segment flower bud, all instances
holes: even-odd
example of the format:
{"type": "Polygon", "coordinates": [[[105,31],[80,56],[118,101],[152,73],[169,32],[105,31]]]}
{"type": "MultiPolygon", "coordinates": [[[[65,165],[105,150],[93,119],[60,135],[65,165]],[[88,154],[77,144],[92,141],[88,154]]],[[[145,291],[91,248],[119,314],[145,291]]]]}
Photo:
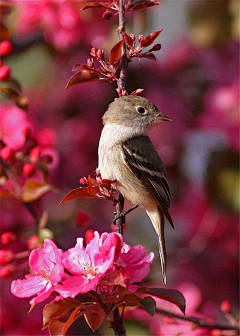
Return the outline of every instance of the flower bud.
{"type": "Polygon", "coordinates": [[[86,177],[83,177],[79,179],[80,184],[86,185],[87,184],[87,180],[86,177]]]}
{"type": "Polygon", "coordinates": [[[144,36],[143,35],[139,35],[139,42],[141,42],[144,38],[144,36]]]}
{"type": "Polygon", "coordinates": [[[38,236],[39,234],[39,238],[40,242],[43,242],[45,238],[46,239],[53,239],[53,233],[50,229],[46,228],[40,230],[38,236]]]}
{"type": "Polygon", "coordinates": [[[3,266],[7,265],[8,264],[13,260],[14,256],[14,255],[11,250],[1,249],[0,252],[0,265],[3,266]]]}
{"type": "Polygon", "coordinates": [[[223,301],[220,307],[222,311],[226,314],[231,314],[231,305],[229,301],[225,300],[226,301],[223,301]]]}
{"type": "Polygon", "coordinates": [[[104,54],[103,50],[99,49],[98,49],[96,53],[96,56],[97,60],[103,59],[104,58],[104,54]]]}
{"type": "Polygon", "coordinates": [[[12,265],[8,265],[3,267],[0,269],[0,278],[5,278],[11,276],[14,270],[14,267],[12,265]]]}
{"type": "Polygon", "coordinates": [[[85,234],[85,241],[87,245],[94,237],[94,231],[92,229],[88,229],[85,234]]]}
{"type": "Polygon", "coordinates": [[[28,239],[28,248],[31,250],[36,249],[34,248],[40,247],[41,243],[40,245],[40,241],[38,237],[39,236],[34,235],[32,236],[28,239]]]}
{"type": "Polygon", "coordinates": [[[113,14],[108,10],[107,10],[102,14],[102,18],[108,20],[110,20],[113,14]]]}
{"type": "Polygon", "coordinates": [[[36,169],[34,165],[30,163],[26,163],[25,165],[24,163],[23,169],[23,173],[26,177],[30,177],[35,173],[36,169]]]}
{"type": "Polygon", "coordinates": [[[2,80],[3,81],[8,79],[10,75],[11,71],[10,67],[6,65],[2,65],[0,68],[0,80],[2,80]]]}
{"type": "Polygon", "coordinates": [[[131,34],[129,35],[131,39],[135,42],[136,38],[135,40],[135,35],[133,34],[131,34]]]}
{"type": "Polygon", "coordinates": [[[8,56],[12,51],[12,45],[10,41],[4,40],[6,41],[2,41],[0,44],[0,56],[8,56]]]}
{"type": "Polygon", "coordinates": [[[9,244],[16,240],[16,236],[11,232],[6,232],[2,234],[1,237],[1,243],[4,244],[9,244]]]}
{"type": "Polygon", "coordinates": [[[80,227],[86,227],[86,228],[90,226],[91,219],[90,218],[89,214],[87,212],[83,211],[79,211],[76,217],[76,225],[80,227]]]}
{"type": "Polygon", "coordinates": [[[172,317],[168,316],[166,317],[165,318],[165,323],[168,324],[174,324],[175,323],[172,317]]]}
{"type": "Polygon", "coordinates": [[[39,158],[41,154],[41,149],[38,145],[37,147],[35,147],[31,150],[30,155],[30,156],[32,163],[36,163],[39,158]]]}
{"type": "Polygon", "coordinates": [[[88,58],[87,61],[87,66],[91,68],[94,67],[94,63],[93,58],[88,58]]]}
{"type": "Polygon", "coordinates": [[[15,152],[14,151],[11,147],[7,146],[5,147],[1,150],[0,154],[3,160],[7,161],[13,158],[15,152]]]}
{"type": "Polygon", "coordinates": [[[93,49],[92,47],[90,53],[94,58],[96,55],[96,53],[98,49],[93,47],[93,49]]]}

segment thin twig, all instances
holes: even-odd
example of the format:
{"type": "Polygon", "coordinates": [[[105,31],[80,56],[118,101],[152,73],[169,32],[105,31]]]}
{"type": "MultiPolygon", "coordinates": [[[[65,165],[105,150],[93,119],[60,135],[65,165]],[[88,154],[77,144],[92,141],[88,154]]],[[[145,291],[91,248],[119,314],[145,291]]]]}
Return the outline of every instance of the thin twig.
{"type": "Polygon", "coordinates": [[[206,328],[224,330],[234,330],[240,332],[240,326],[232,325],[228,323],[216,322],[217,321],[211,322],[209,322],[204,319],[199,318],[192,316],[186,316],[174,313],[161,309],[156,309],[156,312],[165,316],[167,316],[175,318],[186,321],[191,322],[197,325],[202,328],[206,328]]]}

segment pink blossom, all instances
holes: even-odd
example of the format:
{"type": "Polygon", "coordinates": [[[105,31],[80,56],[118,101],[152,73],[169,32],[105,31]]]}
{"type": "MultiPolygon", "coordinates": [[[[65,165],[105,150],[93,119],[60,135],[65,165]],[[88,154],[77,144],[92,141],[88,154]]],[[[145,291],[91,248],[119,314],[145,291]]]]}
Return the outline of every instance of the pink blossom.
{"type": "Polygon", "coordinates": [[[0,138],[3,142],[5,144],[11,148],[16,150],[22,147],[26,139],[25,135],[28,128],[32,128],[28,120],[27,121],[26,113],[16,107],[12,105],[10,106],[2,105],[0,112],[0,138]]]}
{"type": "Polygon", "coordinates": [[[144,246],[140,245],[135,246],[131,248],[130,246],[124,243],[121,253],[117,261],[117,263],[118,267],[122,267],[124,271],[125,279],[129,279],[130,283],[139,282],[150,273],[150,266],[152,263],[154,259],[154,254],[153,252],[149,253],[146,257],[146,250],[144,246]]]}
{"type": "Polygon", "coordinates": [[[101,275],[105,274],[112,266],[115,258],[120,253],[122,244],[122,239],[120,235],[116,233],[109,233],[111,234],[103,233],[100,237],[98,232],[94,232],[95,236],[84,249],[82,238],[78,238],[75,247],[70,249],[63,254],[63,263],[66,269],[74,275],[69,277],[64,281],[63,285],[58,285],[56,289],[63,297],[74,297],[80,293],[84,293],[93,289],[99,281],[101,275]]]}
{"type": "Polygon", "coordinates": [[[48,298],[51,292],[55,290],[55,284],[61,281],[64,274],[64,268],[61,261],[62,250],[58,249],[56,245],[49,239],[45,239],[44,244],[42,249],[38,248],[32,251],[29,258],[29,264],[34,273],[25,276],[26,279],[20,280],[13,280],[11,287],[11,291],[15,296],[23,298],[26,297],[30,297],[36,295],[30,302],[30,304],[41,302],[48,298]]]}

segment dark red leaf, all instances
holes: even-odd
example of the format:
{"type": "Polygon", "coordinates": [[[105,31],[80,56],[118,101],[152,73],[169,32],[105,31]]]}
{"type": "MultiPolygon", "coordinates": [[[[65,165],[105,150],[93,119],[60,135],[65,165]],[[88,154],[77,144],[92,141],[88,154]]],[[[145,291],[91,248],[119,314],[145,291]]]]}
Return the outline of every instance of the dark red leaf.
{"type": "Polygon", "coordinates": [[[157,51],[161,49],[161,44],[157,44],[153,46],[149,51],[149,52],[153,51],[157,51]]]}
{"type": "Polygon", "coordinates": [[[133,47],[134,41],[132,38],[123,31],[124,32],[122,32],[125,38],[125,40],[127,44],[130,48],[133,47]]]}
{"type": "Polygon", "coordinates": [[[144,0],[146,1],[139,2],[135,1],[135,4],[134,1],[132,3],[130,7],[128,7],[128,9],[133,10],[139,10],[147,8],[153,6],[158,5],[161,3],[154,0],[144,0]]]}
{"type": "Polygon", "coordinates": [[[73,67],[72,71],[74,72],[75,71],[82,70],[86,70],[92,72],[99,73],[99,74],[101,73],[100,69],[91,68],[86,65],[83,65],[77,64],[73,67]]]}
{"type": "Polygon", "coordinates": [[[152,44],[162,31],[163,29],[162,30],[154,32],[149,35],[141,40],[140,42],[140,46],[144,48],[150,46],[152,44]]]}
{"type": "Polygon", "coordinates": [[[80,9],[83,10],[90,8],[102,7],[115,9],[115,8],[111,2],[90,2],[86,4],[80,9]]]}
{"type": "Polygon", "coordinates": [[[73,68],[72,67],[72,72],[77,71],[81,68],[81,65],[79,64],[75,64],[73,68]]]}
{"type": "Polygon", "coordinates": [[[145,52],[147,53],[137,55],[138,58],[144,58],[156,61],[156,58],[154,54],[150,52],[145,52]]]}
{"type": "Polygon", "coordinates": [[[152,316],[153,316],[156,310],[156,302],[152,297],[148,296],[149,297],[145,297],[139,300],[140,304],[144,310],[145,310],[152,316]]]}
{"type": "Polygon", "coordinates": [[[67,84],[66,89],[67,89],[75,85],[87,82],[99,80],[100,79],[99,74],[96,73],[89,70],[83,70],[78,72],[71,77],[70,78],[67,84]]]}
{"type": "Polygon", "coordinates": [[[116,44],[115,44],[111,50],[109,62],[111,65],[115,65],[114,64],[119,58],[121,54],[123,43],[124,45],[125,39],[124,39],[120,41],[116,44]]]}
{"type": "Polygon", "coordinates": [[[94,333],[99,327],[100,327],[105,317],[105,314],[102,309],[98,312],[100,313],[90,313],[84,314],[84,317],[87,323],[94,333]]]}
{"type": "Polygon", "coordinates": [[[52,336],[64,336],[64,328],[65,322],[60,321],[57,319],[54,319],[50,320],[48,327],[49,333],[52,336]]]}
{"type": "Polygon", "coordinates": [[[181,292],[177,290],[173,289],[159,288],[154,288],[140,287],[142,288],[138,288],[136,293],[141,294],[146,294],[151,295],[170,302],[178,306],[183,313],[185,314],[185,299],[181,292]]]}
{"type": "Polygon", "coordinates": [[[63,335],[65,335],[67,331],[72,324],[73,323],[77,320],[76,319],[83,315],[85,311],[81,310],[81,305],[79,305],[79,306],[75,308],[66,322],[65,322],[63,331],[63,335]]]}
{"type": "Polygon", "coordinates": [[[121,271],[117,270],[115,271],[113,271],[108,274],[104,275],[101,277],[100,282],[103,286],[113,286],[117,285],[124,286],[124,277],[121,271]]]}
{"type": "Polygon", "coordinates": [[[60,203],[61,204],[73,199],[78,198],[88,198],[86,199],[97,197],[104,198],[110,200],[115,201],[114,197],[112,196],[111,189],[111,183],[113,183],[116,181],[104,180],[103,179],[102,183],[97,183],[95,179],[92,179],[89,175],[88,177],[87,184],[89,185],[82,187],[80,187],[76,188],[70,191],[63,199],[60,203]]]}
{"type": "Polygon", "coordinates": [[[45,306],[43,309],[43,328],[46,328],[48,325],[50,320],[53,319],[58,319],[64,315],[69,311],[74,308],[79,306],[80,302],[76,300],[68,298],[69,299],[65,299],[58,301],[52,302],[46,305],[45,306]]]}

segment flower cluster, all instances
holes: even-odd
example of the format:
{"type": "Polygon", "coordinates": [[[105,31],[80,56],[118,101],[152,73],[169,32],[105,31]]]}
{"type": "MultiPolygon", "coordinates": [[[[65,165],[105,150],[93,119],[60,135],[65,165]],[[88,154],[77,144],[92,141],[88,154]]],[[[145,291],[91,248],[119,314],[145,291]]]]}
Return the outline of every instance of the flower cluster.
{"type": "Polygon", "coordinates": [[[39,183],[33,188],[42,185],[40,181],[45,181],[48,173],[49,168],[54,168],[58,161],[58,157],[54,147],[56,143],[56,135],[54,131],[49,128],[42,129],[37,132],[33,132],[33,127],[27,117],[26,113],[21,110],[17,107],[3,104],[0,113],[0,121],[1,131],[0,138],[1,142],[0,153],[1,160],[3,164],[3,168],[1,178],[1,187],[3,191],[22,198],[27,179],[34,175],[39,183]]]}
{"type": "Polygon", "coordinates": [[[120,234],[116,233],[104,233],[100,236],[96,231],[92,240],[84,247],[82,238],[78,238],[75,247],[71,248],[65,252],[61,251],[50,239],[45,239],[42,249],[38,248],[32,251],[29,258],[29,264],[33,273],[26,275],[24,280],[13,280],[11,290],[14,295],[18,297],[30,297],[35,296],[29,303],[34,304],[44,301],[55,290],[61,297],[65,298],[69,297],[74,298],[79,294],[88,292],[100,286],[103,291],[106,284],[106,277],[113,284],[120,283],[124,286],[130,283],[139,282],[148,274],[155,255],[151,252],[147,257],[145,249],[142,245],[131,247],[124,243],[120,234]]]}
{"type": "Polygon", "coordinates": [[[11,69],[8,65],[4,65],[4,57],[10,55],[12,51],[12,45],[10,41],[6,40],[5,40],[0,43],[0,80],[3,81],[8,79],[10,75],[11,71],[11,69]]]}

